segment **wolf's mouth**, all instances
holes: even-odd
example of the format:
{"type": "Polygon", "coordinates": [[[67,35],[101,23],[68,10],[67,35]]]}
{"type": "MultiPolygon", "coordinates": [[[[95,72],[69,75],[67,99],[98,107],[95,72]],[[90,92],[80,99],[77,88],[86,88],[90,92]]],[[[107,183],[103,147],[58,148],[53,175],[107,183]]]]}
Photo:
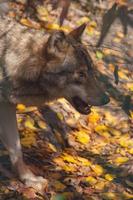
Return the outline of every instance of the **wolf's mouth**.
{"type": "Polygon", "coordinates": [[[86,115],[90,113],[91,111],[91,106],[89,105],[84,101],[80,98],[76,96],[72,98],[72,101],[73,105],[77,111],[81,113],[82,114],[86,114],[86,115]]]}

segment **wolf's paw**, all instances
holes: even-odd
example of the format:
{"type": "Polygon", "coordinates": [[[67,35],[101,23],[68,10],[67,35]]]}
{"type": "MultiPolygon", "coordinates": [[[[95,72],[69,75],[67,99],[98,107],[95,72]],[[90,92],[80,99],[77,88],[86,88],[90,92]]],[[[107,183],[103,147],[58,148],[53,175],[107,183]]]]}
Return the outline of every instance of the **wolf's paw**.
{"type": "Polygon", "coordinates": [[[48,185],[48,181],[42,177],[40,176],[36,176],[30,171],[26,172],[22,177],[21,175],[21,180],[24,182],[27,187],[31,187],[38,191],[38,192],[43,193],[46,189],[48,185]]]}

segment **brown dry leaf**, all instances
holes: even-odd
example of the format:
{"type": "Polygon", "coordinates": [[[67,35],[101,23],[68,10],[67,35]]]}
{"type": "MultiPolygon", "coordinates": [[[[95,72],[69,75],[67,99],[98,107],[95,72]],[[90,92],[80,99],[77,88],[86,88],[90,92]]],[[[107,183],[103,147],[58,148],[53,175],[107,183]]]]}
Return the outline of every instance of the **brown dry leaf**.
{"type": "Polygon", "coordinates": [[[63,196],[67,199],[65,200],[72,200],[74,196],[75,195],[71,192],[63,192],[63,196]]]}
{"type": "Polygon", "coordinates": [[[55,187],[53,188],[57,190],[55,191],[59,191],[57,192],[62,191],[67,187],[64,185],[64,184],[57,180],[53,182],[52,181],[52,185],[55,187]]]}
{"type": "Polygon", "coordinates": [[[59,157],[58,158],[54,158],[53,161],[58,165],[62,167],[63,166],[65,166],[65,163],[63,159],[59,157]]]}
{"type": "Polygon", "coordinates": [[[26,198],[31,199],[35,199],[37,197],[36,192],[33,188],[26,188],[21,192],[23,192],[23,196],[26,198]]]}
{"type": "Polygon", "coordinates": [[[36,145],[36,138],[32,135],[33,136],[22,138],[21,140],[21,144],[26,147],[30,148],[32,145],[36,145]]]}
{"type": "Polygon", "coordinates": [[[124,39],[124,34],[122,32],[118,32],[117,31],[116,36],[122,39],[123,37],[124,39]]]}
{"type": "MultiPolygon", "coordinates": [[[[111,55],[112,51],[110,49],[106,48],[105,47],[102,51],[104,55],[111,55]]],[[[108,66],[112,65],[114,64],[110,64],[108,66]]],[[[109,68],[110,70],[110,67],[109,68]]]]}
{"type": "Polygon", "coordinates": [[[133,182],[128,180],[125,180],[126,184],[132,188],[133,188],[133,182]]]}
{"type": "Polygon", "coordinates": [[[123,195],[125,198],[126,199],[128,200],[129,198],[130,200],[133,199],[133,194],[129,193],[126,191],[125,192],[124,190],[123,195]]]}

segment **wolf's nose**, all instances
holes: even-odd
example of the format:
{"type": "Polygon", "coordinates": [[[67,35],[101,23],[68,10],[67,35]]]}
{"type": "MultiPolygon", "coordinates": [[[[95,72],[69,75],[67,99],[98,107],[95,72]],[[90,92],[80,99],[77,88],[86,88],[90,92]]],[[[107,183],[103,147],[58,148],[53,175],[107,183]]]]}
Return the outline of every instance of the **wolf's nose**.
{"type": "Polygon", "coordinates": [[[110,99],[109,98],[105,93],[102,98],[102,101],[101,101],[103,105],[104,105],[108,103],[109,103],[110,99]]]}

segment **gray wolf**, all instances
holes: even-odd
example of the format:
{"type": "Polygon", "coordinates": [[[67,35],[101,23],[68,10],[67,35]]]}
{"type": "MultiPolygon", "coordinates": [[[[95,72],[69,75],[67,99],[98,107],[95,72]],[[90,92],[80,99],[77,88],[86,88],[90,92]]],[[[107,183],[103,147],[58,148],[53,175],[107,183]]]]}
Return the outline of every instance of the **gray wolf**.
{"type": "Polygon", "coordinates": [[[82,114],[89,114],[91,106],[100,106],[109,102],[109,98],[100,86],[100,84],[95,75],[93,63],[91,57],[81,41],[81,36],[85,28],[85,24],[75,29],[66,35],[63,31],[56,31],[52,33],[45,33],[45,31],[32,29],[21,25],[12,19],[5,17],[0,17],[0,139],[8,150],[11,162],[19,177],[26,184],[41,190],[46,180],[41,177],[35,176],[28,168],[24,162],[20,142],[16,119],[16,104],[21,103],[30,106],[32,105],[37,106],[43,106],[45,102],[51,101],[58,98],[63,97],[69,101],[75,109],[79,111],[82,114]]]}

